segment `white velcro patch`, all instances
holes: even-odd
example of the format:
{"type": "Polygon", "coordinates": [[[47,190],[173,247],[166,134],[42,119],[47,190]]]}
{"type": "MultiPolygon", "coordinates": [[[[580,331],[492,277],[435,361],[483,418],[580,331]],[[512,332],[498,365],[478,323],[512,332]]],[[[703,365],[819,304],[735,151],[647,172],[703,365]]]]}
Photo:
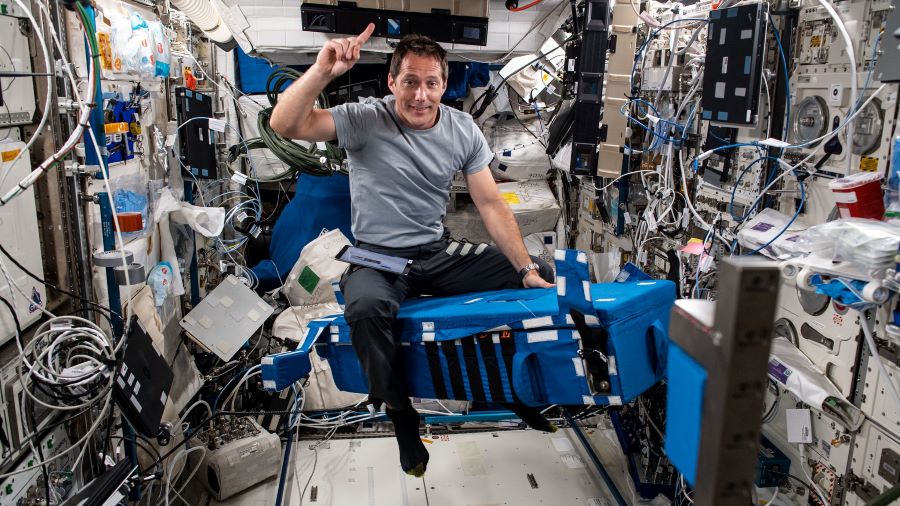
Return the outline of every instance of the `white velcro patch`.
{"type": "Polygon", "coordinates": [[[622,405],[622,402],[621,397],[617,396],[609,396],[608,399],[610,405],[617,406],[622,405]]]}
{"type": "Polygon", "coordinates": [[[617,371],[616,360],[615,356],[610,355],[610,356],[606,357],[608,358],[608,370],[610,375],[618,375],[617,371]]]}
{"type": "Polygon", "coordinates": [[[524,320],[522,322],[523,328],[528,329],[548,326],[553,324],[553,319],[549,316],[541,317],[524,320]]]}
{"type": "Polygon", "coordinates": [[[559,297],[565,296],[566,290],[566,277],[558,275],[556,282],[557,289],[557,293],[559,297]]]}
{"type": "Polygon", "coordinates": [[[427,342],[431,342],[435,340],[435,333],[433,332],[427,332],[422,334],[422,340],[427,342]]]}
{"type": "Polygon", "coordinates": [[[528,343],[545,342],[550,341],[554,341],[558,340],[558,332],[555,330],[549,330],[545,331],[529,332],[526,335],[528,343]]]}
{"type": "Polygon", "coordinates": [[[584,300],[589,301],[591,300],[590,289],[590,282],[586,280],[583,280],[582,283],[583,292],[584,296],[584,300]]]}
{"type": "Polygon", "coordinates": [[[274,390],[276,387],[276,382],[273,380],[265,380],[264,379],[263,384],[264,389],[269,390],[274,390]]]}
{"type": "Polygon", "coordinates": [[[575,369],[576,375],[580,377],[584,377],[585,375],[584,369],[582,361],[579,357],[573,357],[573,362],[575,369]]]}
{"type": "Polygon", "coordinates": [[[554,259],[558,261],[564,261],[565,259],[565,250],[556,249],[554,253],[554,259]]]}
{"type": "Polygon", "coordinates": [[[576,261],[580,263],[585,264],[587,263],[586,255],[583,251],[579,251],[576,257],[576,261]]]}
{"type": "Polygon", "coordinates": [[[272,365],[274,362],[274,357],[272,356],[266,356],[261,359],[261,365],[272,365]]]}
{"type": "Polygon", "coordinates": [[[594,399],[593,396],[582,395],[583,402],[581,402],[585,405],[594,405],[596,404],[594,399]]]}

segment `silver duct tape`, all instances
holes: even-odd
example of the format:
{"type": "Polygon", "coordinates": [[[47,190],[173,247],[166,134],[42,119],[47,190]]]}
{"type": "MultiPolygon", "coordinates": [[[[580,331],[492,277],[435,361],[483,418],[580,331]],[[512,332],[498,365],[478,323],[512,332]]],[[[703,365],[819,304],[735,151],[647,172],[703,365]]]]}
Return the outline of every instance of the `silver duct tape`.
{"type": "Polygon", "coordinates": [[[120,286],[133,285],[144,282],[146,278],[143,264],[134,263],[130,263],[126,269],[122,266],[113,267],[116,283],[120,286]]]}
{"type": "MultiPolygon", "coordinates": [[[[122,267],[122,251],[118,250],[113,250],[111,251],[105,251],[95,252],[93,256],[94,264],[100,267],[122,267]]],[[[134,261],[134,256],[133,252],[125,251],[125,262],[131,265],[134,261]]]]}

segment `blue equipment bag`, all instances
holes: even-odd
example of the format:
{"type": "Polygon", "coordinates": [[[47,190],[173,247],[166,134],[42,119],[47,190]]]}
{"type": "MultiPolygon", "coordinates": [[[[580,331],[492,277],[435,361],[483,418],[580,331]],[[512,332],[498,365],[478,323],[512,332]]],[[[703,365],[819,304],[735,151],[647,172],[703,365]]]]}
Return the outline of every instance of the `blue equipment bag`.
{"type": "MultiPolygon", "coordinates": [[[[570,250],[557,252],[557,288],[504,290],[438,298],[426,297],[403,302],[396,320],[395,335],[399,342],[410,397],[499,402],[521,402],[529,405],[558,404],[621,404],[629,401],[657,382],[664,374],[669,314],[675,299],[674,283],[659,280],[590,285],[585,253],[570,250]]],[[[329,361],[337,387],[343,391],[368,393],[368,385],[350,341],[349,326],[341,314],[332,318],[312,321],[298,351],[266,358],[261,369],[265,388],[272,390],[284,389],[310,370],[293,362],[305,357],[314,339],[318,355],[329,361]],[[290,376],[277,364],[290,360],[296,372],[290,376]]]]}

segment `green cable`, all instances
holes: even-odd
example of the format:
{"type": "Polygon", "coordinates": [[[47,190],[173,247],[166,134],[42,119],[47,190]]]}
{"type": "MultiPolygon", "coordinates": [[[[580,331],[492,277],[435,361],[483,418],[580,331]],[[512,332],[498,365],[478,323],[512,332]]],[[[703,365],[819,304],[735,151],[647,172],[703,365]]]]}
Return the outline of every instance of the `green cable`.
{"type": "MultiPolygon", "coordinates": [[[[269,176],[247,175],[248,180],[260,182],[275,182],[293,179],[299,171],[314,176],[329,176],[337,172],[347,175],[344,152],[331,143],[324,143],[324,150],[317,149],[317,144],[311,144],[305,147],[274,132],[269,125],[272,112],[277,103],[280,90],[301,76],[301,72],[288,68],[279,68],[268,77],[266,84],[266,94],[271,106],[262,110],[257,116],[257,126],[260,133],[260,137],[249,139],[230,148],[227,167],[229,171],[234,172],[234,168],[230,165],[241,155],[249,155],[248,151],[253,149],[268,148],[278,159],[290,168],[286,171],[269,176]]],[[[322,93],[318,98],[316,106],[328,108],[327,97],[322,93]]]]}
{"type": "Polygon", "coordinates": [[[900,497],[900,483],[898,483],[875,498],[866,504],[866,506],[887,506],[891,504],[900,497]]]}

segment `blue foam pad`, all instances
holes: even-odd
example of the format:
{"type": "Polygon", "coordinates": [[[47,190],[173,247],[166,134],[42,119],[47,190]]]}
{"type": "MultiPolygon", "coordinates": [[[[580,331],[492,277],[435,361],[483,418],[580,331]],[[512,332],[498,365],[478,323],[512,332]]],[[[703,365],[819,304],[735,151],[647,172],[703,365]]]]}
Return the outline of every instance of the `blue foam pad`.
{"type": "Polygon", "coordinates": [[[695,485],[699,453],[705,384],[707,379],[707,374],[705,369],[676,344],[671,343],[668,358],[668,370],[672,373],[668,375],[665,446],[665,452],[674,466],[680,471],[691,486],[695,485]]]}

